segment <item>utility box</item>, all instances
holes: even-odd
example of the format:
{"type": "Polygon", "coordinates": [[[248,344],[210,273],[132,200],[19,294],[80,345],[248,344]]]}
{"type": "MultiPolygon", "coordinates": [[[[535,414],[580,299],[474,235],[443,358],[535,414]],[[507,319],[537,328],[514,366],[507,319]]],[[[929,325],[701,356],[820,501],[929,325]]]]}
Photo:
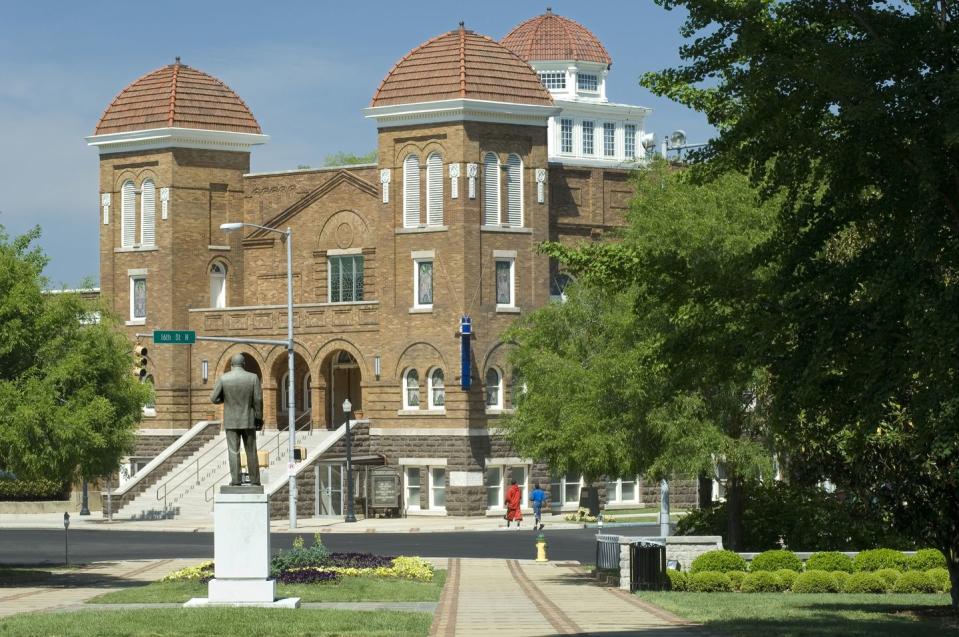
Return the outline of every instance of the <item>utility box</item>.
{"type": "Polygon", "coordinates": [[[630,544],[630,591],[643,590],[663,590],[667,589],[666,560],[666,549],[665,544],[648,541],[637,541],[630,544]]]}

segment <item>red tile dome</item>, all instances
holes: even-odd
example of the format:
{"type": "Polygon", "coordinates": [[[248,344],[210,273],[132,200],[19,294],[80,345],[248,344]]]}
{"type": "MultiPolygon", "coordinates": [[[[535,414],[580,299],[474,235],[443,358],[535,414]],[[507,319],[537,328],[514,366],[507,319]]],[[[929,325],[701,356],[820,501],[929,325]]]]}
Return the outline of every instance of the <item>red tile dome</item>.
{"type": "Polygon", "coordinates": [[[501,43],[513,51],[526,61],[564,60],[593,62],[611,65],[612,60],[602,43],[587,28],[575,21],[552,13],[552,9],[547,9],[546,13],[527,20],[517,26],[502,39],[501,43]]]}
{"type": "Polygon", "coordinates": [[[492,39],[467,30],[461,25],[459,29],[437,36],[414,49],[396,64],[381,83],[371,102],[372,107],[453,99],[471,99],[534,105],[553,105],[552,98],[540,82],[536,73],[529,64],[506,47],[492,39]]]}
{"type": "Polygon", "coordinates": [[[95,129],[95,135],[169,127],[261,134],[260,126],[242,99],[223,82],[207,74],[183,64],[177,58],[175,63],[156,70],[136,80],[118,94],[104,112],[95,129]]]}

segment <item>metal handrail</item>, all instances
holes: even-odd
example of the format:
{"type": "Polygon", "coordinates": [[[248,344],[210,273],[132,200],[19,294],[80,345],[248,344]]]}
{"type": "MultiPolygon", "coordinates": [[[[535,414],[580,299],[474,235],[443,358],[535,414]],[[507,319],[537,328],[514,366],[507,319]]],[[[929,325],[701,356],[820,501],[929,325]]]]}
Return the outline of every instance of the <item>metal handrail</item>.
{"type": "Polygon", "coordinates": [[[218,441],[199,456],[189,465],[184,467],[169,478],[157,489],[156,499],[164,502],[165,509],[168,491],[176,488],[186,482],[188,478],[195,474],[196,484],[199,485],[200,479],[200,469],[207,466],[213,459],[209,459],[201,465],[200,460],[217,449],[221,444],[225,442],[225,438],[218,441]],[[189,469],[192,475],[185,478],[172,487],[167,486],[172,482],[189,469]],[[193,466],[195,463],[195,470],[193,466]]]}
{"type": "MultiPolygon", "coordinates": [[[[277,460],[278,460],[282,451],[280,443],[280,436],[286,432],[285,430],[283,431],[277,431],[273,438],[262,445],[257,448],[259,449],[264,449],[268,446],[275,440],[278,442],[275,451],[277,460]]],[[[212,493],[220,480],[230,475],[229,469],[227,472],[221,475],[205,490],[204,495],[205,501],[208,502],[212,499],[212,493]]],[[[310,415],[311,411],[306,411],[300,416],[302,418],[310,415]]],[[[296,430],[300,430],[295,421],[294,422],[294,427],[296,430]]],[[[311,426],[309,431],[312,431],[311,426]]]]}

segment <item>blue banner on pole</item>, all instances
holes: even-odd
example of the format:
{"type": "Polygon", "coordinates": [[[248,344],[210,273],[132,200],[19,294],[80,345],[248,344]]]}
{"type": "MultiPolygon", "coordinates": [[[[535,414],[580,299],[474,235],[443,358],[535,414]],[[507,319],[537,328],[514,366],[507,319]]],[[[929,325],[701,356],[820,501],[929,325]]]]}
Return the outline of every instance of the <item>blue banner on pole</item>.
{"type": "Polygon", "coordinates": [[[460,331],[461,341],[461,388],[464,390],[469,390],[471,386],[471,351],[470,342],[472,331],[471,319],[468,315],[464,315],[461,319],[461,327],[460,331]]]}

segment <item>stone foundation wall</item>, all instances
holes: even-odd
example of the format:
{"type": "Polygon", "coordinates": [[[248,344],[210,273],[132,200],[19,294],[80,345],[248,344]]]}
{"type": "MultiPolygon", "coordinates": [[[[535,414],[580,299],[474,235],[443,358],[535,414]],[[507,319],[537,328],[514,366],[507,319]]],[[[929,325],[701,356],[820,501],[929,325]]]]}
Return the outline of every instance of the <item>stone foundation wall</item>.
{"type": "MultiPolygon", "coordinates": [[[[688,572],[694,559],[705,552],[722,549],[722,536],[672,536],[665,538],[666,550],[666,560],[678,560],[682,571],[688,572]]],[[[620,536],[620,572],[619,589],[630,590],[630,544],[635,541],[641,541],[645,540],[662,542],[663,538],[647,538],[620,536]]]]}

